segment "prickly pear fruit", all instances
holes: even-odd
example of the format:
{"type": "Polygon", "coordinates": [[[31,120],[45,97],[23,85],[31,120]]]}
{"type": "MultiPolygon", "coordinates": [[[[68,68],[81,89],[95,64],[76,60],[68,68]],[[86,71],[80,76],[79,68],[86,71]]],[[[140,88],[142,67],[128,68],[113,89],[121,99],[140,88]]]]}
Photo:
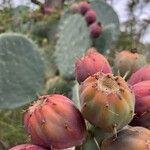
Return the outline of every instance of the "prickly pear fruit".
{"type": "Polygon", "coordinates": [[[85,19],[88,25],[92,24],[92,23],[96,22],[96,12],[92,10],[88,10],[85,15],[85,19]]]}
{"type": "Polygon", "coordinates": [[[43,148],[36,145],[28,144],[20,144],[22,145],[18,145],[14,147],[9,149],[10,150],[47,150],[43,148]]]}
{"type": "Polygon", "coordinates": [[[81,105],[81,112],[85,119],[86,119],[92,124],[108,132],[116,132],[117,129],[120,129],[127,125],[132,119],[134,114],[134,111],[135,99],[134,95],[128,87],[127,84],[122,77],[118,76],[114,76],[111,74],[105,74],[101,72],[99,72],[89,77],[80,85],[79,93],[81,105]]]}
{"type": "Polygon", "coordinates": [[[133,85],[131,88],[135,95],[135,115],[131,123],[131,125],[138,126],[142,126],[148,128],[150,128],[150,80],[146,80],[148,81],[143,81],[133,85]]]}
{"type": "Polygon", "coordinates": [[[44,5],[41,9],[42,13],[46,15],[49,15],[55,12],[54,8],[52,8],[48,6],[46,6],[44,5]]]}
{"type": "Polygon", "coordinates": [[[128,77],[133,73],[135,72],[142,67],[147,64],[146,59],[147,58],[143,55],[138,53],[133,49],[134,50],[124,50],[117,54],[115,59],[114,62],[114,67],[117,73],[118,70],[121,76],[123,76],[127,73],[128,73],[128,77]]]}
{"type": "Polygon", "coordinates": [[[40,96],[38,99],[33,105],[29,107],[28,111],[25,113],[24,117],[24,121],[25,127],[27,131],[31,136],[32,141],[36,144],[45,147],[52,147],[57,149],[61,149],[68,148],[74,146],[80,145],[85,140],[86,134],[86,129],[84,120],[80,112],[74,105],[72,101],[66,97],[62,95],[56,94],[52,94],[54,95],[50,95],[40,96]]]}
{"type": "Polygon", "coordinates": [[[138,70],[134,73],[132,74],[128,81],[128,84],[132,86],[133,85],[140,82],[147,80],[150,80],[150,65],[147,65],[138,70]]]}
{"type": "Polygon", "coordinates": [[[70,6],[70,11],[73,13],[79,13],[80,12],[79,5],[80,4],[74,3],[70,6]]]}
{"type": "Polygon", "coordinates": [[[97,22],[99,23],[96,22],[92,23],[89,27],[90,32],[90,36],[93,38],[98,38],[100,35],[102,31],[102,28],[101,23],[97,22]]]}
{"type": "Polygon", "coordinates": [[[76,61],[75,66],[75,72],[77,80],[79,83],[83,82],[86,78],[100,71],[104,73],[112,73],[111,67],[110,66],[106,58],[102,55],[95,50],[97,49],[91,48],[90,48],[85,55],[86,56],[84,56],[76,61]]]}
{"type": "Polygon", "coordinates": [[[103,141],[101,146],[101,150],[149,150],[150,148],[150,130],[147,129],[142,127],[130,127],[129,129],[125,129],[121,131],[117,134],[117,138],[116,139],[110,138],[103,141]]]}
{"type": "Polygon", "coordinates": [[[80,2],[79,5],[79,9],[81,14],[84,15],[90,8],[90,4],[88,2],[84,1],[85,2],[80,2]]]}

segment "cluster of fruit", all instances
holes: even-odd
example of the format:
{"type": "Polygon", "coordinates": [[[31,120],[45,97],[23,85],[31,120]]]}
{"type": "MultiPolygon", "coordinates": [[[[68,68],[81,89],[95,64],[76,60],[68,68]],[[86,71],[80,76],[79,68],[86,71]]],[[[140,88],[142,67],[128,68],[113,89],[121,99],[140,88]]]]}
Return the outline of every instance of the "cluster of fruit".
{"type": "MultiPolygon", "coordinates": [[[[101,149],[102,150],[150,150],[150,74],[150,65],[146,65],[132,75],[127,82],[120,76],[113,75],[111,68],[107,59],[93,48],[90,48],[85,55],[81,59],[77,60],[75,66],[76,78],[79,84],[79,96],[81,108],[77,109],[73,102],[68,98],[60,94],[56,94],[40,96],[27,110],[24,115],[24,123],[27,133],[31,136],[32,142],[36,145],[26,144],[20,145],[10,149],[11,150],[45,150],[65,149],[78,146],[77,149],[87,149],[82,145],[87,144],[90,133],[91,137],[96,136],[92,132],[91,127],[110,134],[109,138],[103,137],[101,141],[95,138],[94,137],[97,148],[96,149],[90,146],[93,150],[101,149]],[[135,127],[127,126],[128,124],[136,126],[138,125],[141,127],[135,127]]],[[[125,59],[122,59],[121,63],[122,65],[125,59]]],[[[97,132],[97,134],[101,134],[101,132],[97,132]]],[[[138,55],[136,52],[134,55],[138,55]]]]}
{"type": "Polygon", "coordinates": [[[90,34],[92,38],[98,38],[102,32],[102,27],[101,23],[97,21],[97,15],[95,11],[91,9],[90,3],[89,3],[85,1],[83,2],[78,3],[80,4],[75,3],[71,6],[70,10],[75,13],[79,13],[84,16],[85,19],[89,28],[90,34]]]}

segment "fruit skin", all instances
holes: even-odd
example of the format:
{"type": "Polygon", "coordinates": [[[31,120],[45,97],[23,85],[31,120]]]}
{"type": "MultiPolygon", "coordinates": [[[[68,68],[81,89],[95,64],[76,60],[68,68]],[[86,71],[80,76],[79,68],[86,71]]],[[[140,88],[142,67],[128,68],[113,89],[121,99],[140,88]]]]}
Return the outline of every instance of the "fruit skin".
{"type": "Polygon", "coordinates": [[[150,65],[147,65],[141,68],[131,75],[131,76],[128,81],[128,84],[132,86],[133,85],[140,82],[148,80],[150,80],[150,65]]]}
{"type": "Polygon", "coordinates": [[[132,120],[134,113],[135,99],[134,95],[128,87],[127,84],[122,77],[118,76],[114,76],[111,74],[105,74],[101,72],[99,72],[89,77],[80,85],[79,94],[81,105],[81,112],[85,119],[86,119],[92,124],[108,132],[116,132],[115,130],[121,129],[125,126],[132,120]]]}
{"type": "Polygon", "coordinates": [[[79,4],[75,3],[73,3],[70,7],[70,11],[73,13],[79,13],[80,11],[79,4]]]}
{"type": "Polygon", "coordinates": [[[85,19],[88,25],[92,24],[92,23],[96,22],[96,12],[92,10],[88,10],[85,15],[85,19]]]}
{"type": "Polygon", "coordinates": [[[114,67],[117,73],[118,70],[121,76],[123,76],[128,72],[129,72],[128,75],[128,77],[133,73],[135,72],[142,67],[147,64],[146,59],[146,57],[144,55],[140,54],[135,51],[131,50],[124,50],[122,51],[116,55],[114,62],[114,67]]]}
{"type": "Polygon", "coordinates": [[[88,77],[100,71],[104,73],[112,73],[112,71],[108,61],[107,60],[104,56],[96,51],[96,49],[92,48],[90,48],[85,55],[86,56],[84,56],[76,61],[75,66],[75,72],[77,80],[79,83],[80,84],[82,82],[88,77]]]}
{"type": "Polygon", "coordinates": [[[45,147],[52,147],[57,149],[61,149],[68,148],[74,146],[81,145],[84,140],[85,140],[86,136],[86,129],[84,120],[80,112],[74,105],[72,101],[66,97],[62,95],[56,94],[52,94],[54,95],[50,95],[40,96],[38,99],[28,110],[25,114],[24,117],[24,121],[25,127],[27,131],[31,136],[32,142],[35,144],[45,147]]]}
{"type": "Polygon", "coordinates": [[[130,127],[129,129],[125,129],[121,131],[117,134],[117,138],[116,139],[110,138],[103,141],[101,146],[101,150],[149,150],[150,146],[150,130],[147,129],[142,127],[130,127]]]}
{"type": "Polygon", "coordinates": [[[143,81],[136,84],[131,87],[131,90],[134,92],[135,96],[135,115],[131,123],[130,124],[134,126],[142,126],[150,129],[150,80],[146,80],[148,81],[143,81]]]}
{"type": "Polygon", "coordinates": [[[95,23],[92,23],[89,27],[90,34],[91,38],[98,38],[100,35],[102,31],[102,28],[101,23],[93,22],[95,23]]]}
{"type": "Polygon", "coordinates": [[[30,144],[20,144],[22,145],[18,145],[9,149],[10,150],[47,150],[44,148],[40,147],[36,145],[30,144]]]}
{"type": "Polygon", "coordinates": [[[79,5],[79,9],[81,14],[84,15],[90,8],[90,4],[87,2],[80,2],[79,5]]]}

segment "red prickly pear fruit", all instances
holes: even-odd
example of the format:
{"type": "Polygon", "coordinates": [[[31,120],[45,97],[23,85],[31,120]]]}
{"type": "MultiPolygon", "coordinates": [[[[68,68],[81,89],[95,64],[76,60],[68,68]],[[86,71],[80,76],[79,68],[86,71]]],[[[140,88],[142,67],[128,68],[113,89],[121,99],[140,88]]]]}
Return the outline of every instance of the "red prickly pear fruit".
{"type": "Polygon", "coordinates": [[[106,58],[101,54],[96,51],[96,49],[92,48],[90,48],[85,55],[86,56],[84,56],[76,61],[75,66],[75,72],[77,80],[79,83],[80,84],[82,82],[88,77],[100,71],[104,73],[112,73],[111,67],[110,66],[106,58]]]}
{"type": "Polygon", "coordinates": [[[135,95],[135,115],[131,123],[131,125],[138,126],[142,126],[148,128],[150,128],[150,80],[146,80],[148,81],[143,81],[133,85],[131,88],[132,92],[133,91],[135,95]]]}
{"type": "Polygon", "coordinates": [[[85,2],[80,2],[79,5],[79,9],[81,14],[84,15],[90,8],[90,4],[89,3],[84,1],[85,2]]]}
{"type": "Polygon", "coordinates": [[[44,148],[40,147],[36,145],[28,144],[20,144],[22,145],[18,145],[14,147],[9,149],[10,150],[47,150],[44,148]]]}
{"type": "Polygon", "coordinates": [[[93,38],[98,38],[100,35],[102,31],[102,28],[101,23],[93,22],[95,23],[92,23],[89,27],[90,32],[90,36],[93,38]]]}
{"type": "Polygon", "coordinates": [[[139,69],[147,64],[146,59],[146,57],[144,55],[140,54],[135,51],[134,52],[131,48],[130,52],[129,50],[124,50],[117,54],[115,59],[114,62],[114,67],[116,72],[119,71],[120,75],[123,76],[128,72],[128,76],[126,77],[128,77],[133,73],[137,71],[139,69]]]}
{"type": "Polygon", "coordinates": [[[121,130],[117,135],[117,138],[115,139],[112,137],[103,141],[101,146],[101,150],[149,150],[150,146],[150,130],[147,129],[142,127],[129,127],[131,128],[121,130]]]}
{"type": "Polygon", "coordinates": [[[79,13],[80,11],[79,4],[75,3],[70,6],[70,11],[73,13],[79,13]]]}
{"type": "Polygon", "coordinates": [[[128,84],[132,86],[133,85],[140,82],[148,80],[150,80],[150,65],[147,65],[138,70],[134,73],[132,74],[128,81],[128,84]]]}
{"type": "Polygon", "coordinates": [[[80,145],[85,140],[86,136],[86,129],[85,122],[79,110],[78,110],[70,99],[62,95],[56,94],[52,94],[54,95],[50,95],[40,96],[38,99],[33,105],[29,107],[28,111],[25,113],[24,118],[24,124],[27,131],[31,136],[32,142],[35,144],[45,147],[52,147],[58,149],[62,149],[80,145]]]}
{"type": "Polygon", "coordinates": [[[85,19],[88,25],[92,24],[92,23],[96,22],[96,12],[92,10],[88,10],[85,15],[85,19]]]}
{"type": "Polygon", "coordinates": [[[89,77],[83,82],[82,83],[79,88],[79,94],[81,106],[81,112],[84,118],[88,120],[89,122],[97,127],[111,133],[113,132],[116,133],[116,130],[120,129],[127,125],[132,119],[134,114],[135,99],[134,95],[128,87],[127,83],[125,81],[122,77],[118,76],[113,76],[113,74],[105,74],[101,72],[99,72],[89,77]]]}
{"type": "Polygon", "coordinates": [[[42,4],[41,9],[42,13],[46,15],[48,15],[52,14],[55,10],[56,9],[49,7],[51,6],[43,5],[42,4]]]}

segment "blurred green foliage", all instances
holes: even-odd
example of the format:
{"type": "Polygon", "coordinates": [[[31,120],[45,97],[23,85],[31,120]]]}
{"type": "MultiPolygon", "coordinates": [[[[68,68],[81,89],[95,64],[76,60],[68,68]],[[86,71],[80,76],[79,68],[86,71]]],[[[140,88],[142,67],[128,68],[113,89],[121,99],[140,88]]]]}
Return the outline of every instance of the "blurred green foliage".
{"type": "Polygon", "coordinates": [[[24,112],[22,111],[26,108],[25,107],[21,107],[13,110],[0,110],[0,150],[3,150],[5,146],[6,149],[13,146],[18,144],[21,143],[30,142],[28,136],[24,130],[23,124],[23,120],[22,117],[24,112]]]}

